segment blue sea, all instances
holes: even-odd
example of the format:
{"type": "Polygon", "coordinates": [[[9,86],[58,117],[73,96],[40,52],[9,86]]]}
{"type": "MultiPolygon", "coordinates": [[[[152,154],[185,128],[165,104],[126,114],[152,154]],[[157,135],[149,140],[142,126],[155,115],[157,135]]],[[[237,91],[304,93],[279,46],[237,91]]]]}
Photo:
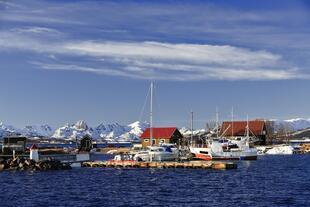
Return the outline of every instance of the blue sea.
{"type": "Polygon", "coordinates": [[[32,172],[0,172],[0,206],[96,206],[310,206],[310,155],[292,155],[290,156],[262,156],[256,161],[238,161],[238,170],[214,170],[192,169],[115,169],[93,168],[76,168],[66,171],[32,172]]]}

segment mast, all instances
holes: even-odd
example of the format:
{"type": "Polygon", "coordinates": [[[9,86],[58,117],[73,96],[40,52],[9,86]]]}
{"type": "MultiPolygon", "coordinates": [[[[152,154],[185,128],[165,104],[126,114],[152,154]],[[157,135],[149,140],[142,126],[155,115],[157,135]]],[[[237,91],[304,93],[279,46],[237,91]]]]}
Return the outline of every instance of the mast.
{"type": "Polygon", "coordinates": [[[249,127],[249,123],[248,114],[247,116],[247,124],[246,129],[247,127],[246,132],[246,146],[249,147],[249,129],[250,131],[249,127]]]}
{"type": "Polygon", "coordinates": [[[193,148],[193,111],[191,111],[191,145],[193,148]]]}
{"type": "Polygon", "coordinates": [[[246,133],[246,137],[249,138],[249,123],[248,114],[247,116],[247,120],[246,133]]]}
{"type": "Polygon", "coordinates": [[[232,137],[234,137],[234,131],[233,127],[234,115],[234,108],[232,107],[231,115],[231,119],[232,125],[231,123],[232,130],[231,128],[232,132],[232,137]]]}
{"type": "Polygon", "coordinates": [[[150,106],[150,143],[151,141],[150,146],[154,145],[153,144],[153,90],[154,84],[152,80],[151,83],[151,91],[150,106]]]}
{"type": "Polygon", "coordinates": [[[217,133],[217,138],[219,138],[219,118],[218,107],[216,107],[216,128],[217,132],[216,135],[217,133]]]}

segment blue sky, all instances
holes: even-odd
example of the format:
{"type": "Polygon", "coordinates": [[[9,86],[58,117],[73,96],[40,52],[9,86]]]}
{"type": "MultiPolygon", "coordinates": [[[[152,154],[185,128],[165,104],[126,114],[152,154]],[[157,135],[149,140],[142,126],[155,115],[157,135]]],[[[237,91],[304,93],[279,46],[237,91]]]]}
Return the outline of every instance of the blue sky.
{"type": "Polygon", "coordinates": [[[151,79],[156,81],[155,124],[162,126],[188,126],[190,110],[195,112],[196,127],[203,127],[205,122],[214,119],[215,107],[219,108],[221,120],[230,119],[230,112],[233,105],[236,119],[245,119],[247,113],[250,118],[267,118],[286,119],[298,117],[310,117],[309,99],[310,77],[310,28],[310,4],[306,1],[247,1],[220,1],[64,1],[32,1],[13,1],[0,0],[0,118],[2,122],[18,126],[46,123],[57,126],[83,119],[91,125],[114,122],[126,124],[138,120],[148,120],[147,107],[140,116],[151,79]]]}

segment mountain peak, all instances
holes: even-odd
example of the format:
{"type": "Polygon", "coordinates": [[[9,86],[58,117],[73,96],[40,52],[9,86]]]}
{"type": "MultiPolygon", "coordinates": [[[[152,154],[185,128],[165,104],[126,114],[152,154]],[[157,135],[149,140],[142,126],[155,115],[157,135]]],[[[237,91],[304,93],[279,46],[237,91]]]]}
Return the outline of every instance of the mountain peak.
{"type": "Polygon", "coordinates": [[[88,127],[87,123],[83,120],[79,120],[79,122],[78,120],[74,126],[76,129],[81,130],[88,130],[89,127],[88,127]]]}

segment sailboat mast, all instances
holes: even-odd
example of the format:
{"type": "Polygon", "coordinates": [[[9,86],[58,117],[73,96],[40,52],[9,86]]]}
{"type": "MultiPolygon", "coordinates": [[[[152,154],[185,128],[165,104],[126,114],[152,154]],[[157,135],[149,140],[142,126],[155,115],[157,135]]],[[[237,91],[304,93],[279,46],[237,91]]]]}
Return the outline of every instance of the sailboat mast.
{"type": "Polygon", "coordinates": [[[247,134],[246,135],[248,139],[249,137],[249,123],[248,114],[247,117],[247,128],[246,132],[247,134]]]}
{"type": "Polygon", "coordinates": [[[193,146],[193,111],[191,111],[191,146],[193,146]]]}
{"type": "Polygon", "coordinates": [[[234,137],[234,129],[233,125],[234,119],[234,108],[232,107],[231,115],[231,119],[232,125],[231,123],[232,131],[232,137],[234,137]]]}
{"type": "Polygon", "coordinates": [[[216,106],[216,128],[217,132],[216,135],[217,133],[217,138],[219,138],[219,116],[218,109],[216,106]]]}
{"type": "Polygon", "coordinates": [[[150,146],[154,145],[153,144],[153,90],[154,84],[152,80],[151,83],[151,91],[150,106],[150,143],[151,141],[150,146]]]}

